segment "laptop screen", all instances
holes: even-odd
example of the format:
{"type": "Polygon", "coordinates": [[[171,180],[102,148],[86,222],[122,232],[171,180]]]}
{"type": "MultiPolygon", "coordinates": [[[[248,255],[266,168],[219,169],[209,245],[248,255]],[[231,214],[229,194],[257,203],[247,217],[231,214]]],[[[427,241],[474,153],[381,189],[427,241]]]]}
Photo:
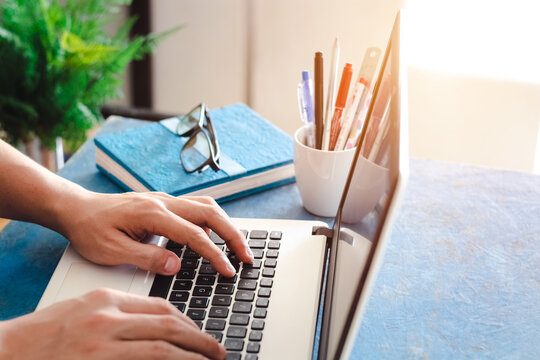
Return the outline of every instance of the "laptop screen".
{"type": "Polygon", "coordinates": [[[374,87],[372,100],[347,181],[334,226],[334,236],[331,247],[321,338],[321,354],[327,353],[327,358],[337,358],[347,353],[347,337],[356,332],[371,282],[370,278],[374,278],[376,264],[381,257],[385,238],[389,228],[398,193],[408,161],[406,133],[406,88],[401,63],[402,50],[401,46],[400,15],[398,13],[381,66],[377,82],[374,87]]]}

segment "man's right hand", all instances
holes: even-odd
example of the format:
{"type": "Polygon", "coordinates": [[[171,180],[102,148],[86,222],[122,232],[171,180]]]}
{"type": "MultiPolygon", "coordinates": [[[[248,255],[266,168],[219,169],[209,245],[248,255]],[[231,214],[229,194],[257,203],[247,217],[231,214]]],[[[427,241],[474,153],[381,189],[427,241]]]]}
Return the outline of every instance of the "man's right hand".
{"type": "Polygon", "coordinates": [[[138,296],[101,288],[81,297],[57,303],[42,310],[11,320],[0,322],[0,359],[206,359],[225,359],[226,350],[211,336],[202,332],[196,324],[164,299],[138,296]]]}

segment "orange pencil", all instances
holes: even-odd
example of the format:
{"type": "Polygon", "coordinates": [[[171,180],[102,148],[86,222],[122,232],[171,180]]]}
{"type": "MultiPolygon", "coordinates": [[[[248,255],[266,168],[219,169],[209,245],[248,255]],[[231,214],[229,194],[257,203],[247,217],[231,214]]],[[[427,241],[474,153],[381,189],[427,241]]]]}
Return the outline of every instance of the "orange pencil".
{"type": "Polygon", "coordinates": [[[351,63],[346,63],[345,67],[344,67],[337,97],[336,99],[335,108],[331,124],[331,130],[330,137],[329,150],[334,150],[339,134],[341,127],[341,118],[346,102],[353,71],[351,63]]]}

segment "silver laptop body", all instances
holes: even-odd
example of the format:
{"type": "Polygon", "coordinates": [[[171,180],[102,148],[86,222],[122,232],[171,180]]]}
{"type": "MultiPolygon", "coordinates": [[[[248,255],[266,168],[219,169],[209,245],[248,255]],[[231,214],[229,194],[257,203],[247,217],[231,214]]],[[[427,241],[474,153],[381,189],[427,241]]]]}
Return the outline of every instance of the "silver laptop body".
{"type": "MultiPolygon", "coordinates": [[[[358,146],[332,230],[323,222],[268,219],[232,219],[237,226],[248,231],[261,230],[281,232],[280,246],[263,330],[258,359],[308,359],[318,352],[318,359],[346,359],[350,354],[370,292],[374,282],[408,174],[407,89],[403,36],[403,12],[399,12],[396,19],[374,91],[366,122],[360,138],[361,145],[369,136],[370,124],[376,116],[388,119],[389,127],[380,145],[380,154],[373,163],[385,169],[382,190],[374,207],[367,215],[359,214],[359,206],[362,202],[364,165],[365,159],[359,155],[362,146],[358,146]],[[315,343],[318,314],[322,311],[320,343],[315,343]],[[378,108],[386,109],[384,114],[376,114],[378,108]],[[389,91],[381,92],[383,86],[389,86],[389,91]],[[378,102],[386,102],[387,106],[378,106],[378,102]]],[[[156,275],[130,265],[102,266],[91,263],[80,256],[72,247],[68,245],[36,309],[41,309],[59,301],[82,295],[97,288],[107,287],[146,296],[151,293],[156,275]]],[[[167,239],[155,236],[147,242],[166,247],[167,239]]],[[[247,344],[251,341],[247,332],[241,352],[243,357],[247,355],[247,344]]],[[[204,331],[208,317],[200,323],[204,331]]],[[[224,343],[228,328],[222,330],[224,343]]],[[[196,296],[190,292],[190,299],[196,296]]],[[[170,288],[167,297],[173,292],[170,288]]],[[[213,305],[209,302],[208,309],[213,305]]]]}

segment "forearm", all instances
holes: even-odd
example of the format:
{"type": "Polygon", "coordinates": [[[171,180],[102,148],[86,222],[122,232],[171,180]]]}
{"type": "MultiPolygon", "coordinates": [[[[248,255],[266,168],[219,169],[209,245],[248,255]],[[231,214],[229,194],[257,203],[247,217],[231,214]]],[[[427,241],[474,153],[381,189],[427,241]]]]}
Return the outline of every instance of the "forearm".
{"type": "Polygon", "coordinates": [[[76,199],[87,196],[88,192],[81,187],[47,170],[4,142],[0,140],[0,217],[33,222],[61,232],[61,218],[68,208],[73,205],[76,199]]]}

